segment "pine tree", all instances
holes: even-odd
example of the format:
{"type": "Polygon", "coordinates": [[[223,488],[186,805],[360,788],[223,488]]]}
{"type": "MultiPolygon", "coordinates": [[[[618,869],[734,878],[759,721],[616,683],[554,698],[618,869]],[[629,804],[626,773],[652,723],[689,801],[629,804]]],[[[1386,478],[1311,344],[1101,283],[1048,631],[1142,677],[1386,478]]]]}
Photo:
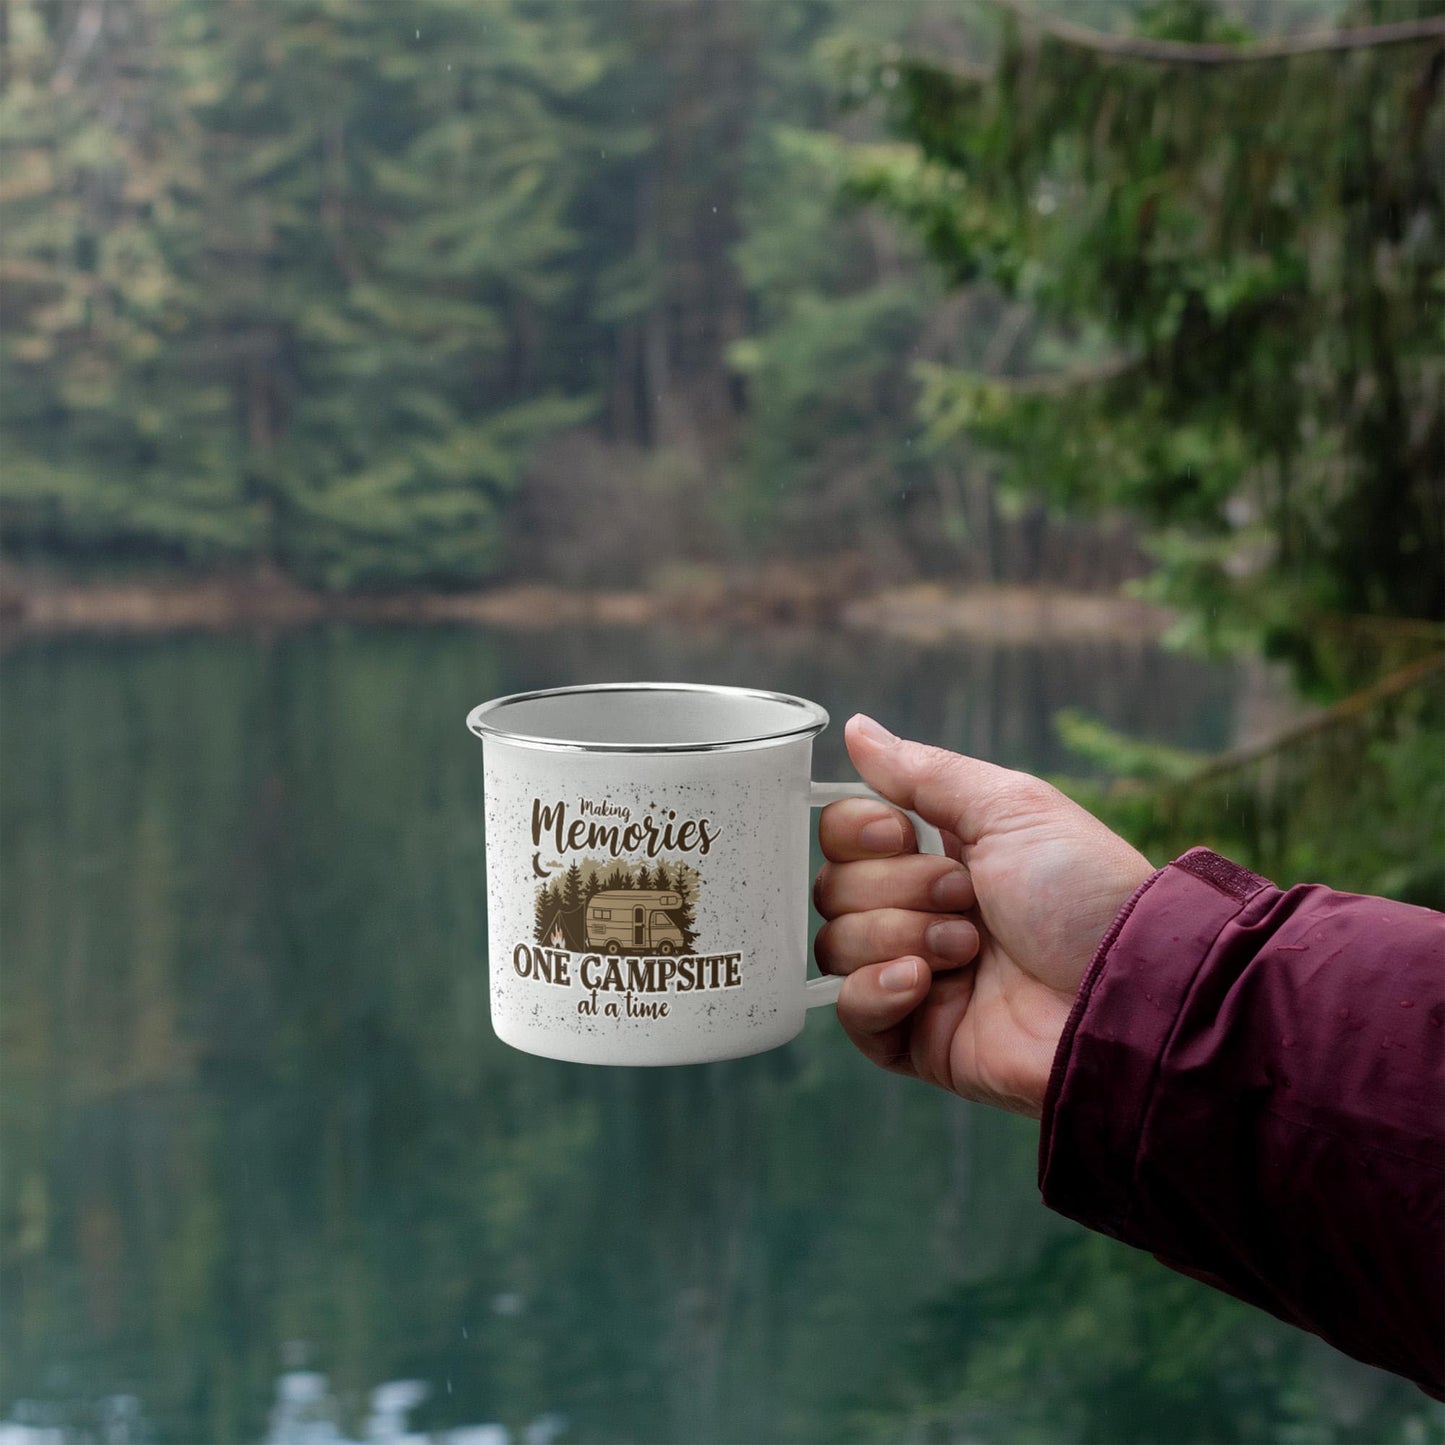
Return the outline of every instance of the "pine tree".
{"type": "MultiPolygon", "coordinates": [[[[850,151],[840,134],[844,121],[836,56],[847,51],[890,49],[908,35],[922,8],[906,0],[868,7],[837,0],[806,6],[782,2],[761,9],[758,21],[765,33],[760,60],[767,76],[761,113],[754,121],[736,262],[749,296],[749,331],[733,343],[728,355],[746,384],[750,411],[742,446],[743,472],[730,500],[733,518],[754,538],[783,534],[791,550],[835,553],[857,545],[858,534],[885,521],[892,531],[908,526],[904,499],[936,497],[936,459],[913,443],[917,431],[912,363],[938,350],[940,287],[923,262],[921,245],[877,210],[860,207],[845,194],[850,151]]],[[[857,135],[861,118],[848,117],[857,135]]]]}
{"type": "Polygon", "coordinates": [[[535,363],[551,314],[565,303],[574,238],[565,216],[583,163],[567,109],[605,74],[605,60],[588,42],[586,17],[547,3],[533,12],[511,3],[474,7],[424,0],[407,6],[196,7],[227,65],[220,98],[204,117],[225,164],[215,182],[216,202],[228,215],[245,216],[261,193],[271,216],[263,265],[292,279],[288,289],[254,288],[244,267],[214,294],[215,324],[253,337],[264,358],[254,475],[275,519],[277,550],[304,579],[334,588],[476,581],[498,564],[505,505],[537,440],[587,413],[588,400],[552,389],[535,363]]]}
{"type": "Polygon", "coordinates": [[[569,214],[589,165],[578,111],[607,77],[608,54],[591,40],[592,17],[563,3],[462,5],[440,0],[348,6],[313,0],[280,6],[217,6],[202,0],[90,0],[76,8],[17,0],[7,7],[6,84],[0,96],[0,266],[6,311],[0,366],[5,399],[6,547],[44,554],[121,551],[201,563],[242,556],[269,556],[305,580],[335,589],[476,581],[499,565],[506,507],[535,444],[591,411],[570,359],[576,239],[569,214]]]}
{"type": "Polygon", "coordinates": [[[162,558],[181,563],[212,563],[252,551],[260,540],[260,513],[247,494],[226,388],[213,359],[220,340],[207,332],[201,312],[207,158],[189,105],[195,81],[176,8],[140,0],[90,0],[79,8],[15,0],[8,6],[0,105],[0,277],[5,313],[0,335],[0,389],[4,398],[5,544],[13,554],[162,558]]]}
{"type": "MultiPolygon", "coordinates": [[[[1236,61],[1255,41],[1204,0],[1168,0],[1142,10],[1144,37],[1131,52],[1115,39],[1007,7],[997,64],[985,71],[948,70],[929,59],[883,60],[872,73],[910,147],[861,158],[856,185],[912,222],[952,284],[989,284],[1033,311],[1043,324],[1022,363],[1028,374],[1000,380],[974,369],[924,368],[924,406],[935,443],[989,447],[1014,495],[1045,494],[1067,508],[1123,508],[1150,525],[1160,562],[1157,590],[1204,636],[1261,633],[1278,649],[1313,650],[1319,613],[1345,611],[1439,617],[1445,610],[1445,513],[1439,460],[1445,445],[1438,280],[1445,268],[1445,115],[1439,102],[1439,39],[1371,44],[1236,61]],[[1210,60],[1181,65],[1171,46],[1213,47],[1210,60]]],[[[1442,13],[1431,3],[1354,7],[1348,24],[1442,13]]]]}

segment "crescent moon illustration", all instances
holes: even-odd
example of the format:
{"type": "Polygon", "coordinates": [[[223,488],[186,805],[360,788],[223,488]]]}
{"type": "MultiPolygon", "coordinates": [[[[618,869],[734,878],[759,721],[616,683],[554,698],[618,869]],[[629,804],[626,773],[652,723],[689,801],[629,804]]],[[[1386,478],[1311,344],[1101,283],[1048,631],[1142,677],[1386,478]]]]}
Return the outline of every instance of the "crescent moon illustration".
{"type": "Polygon", "coordinates": [[[540,853],[538,852],[533,854],[532,864],[534,872],[534,876],[541,878],[546,878],[551,876],[550,870],[544,869],[540,866],[540,853]]]}

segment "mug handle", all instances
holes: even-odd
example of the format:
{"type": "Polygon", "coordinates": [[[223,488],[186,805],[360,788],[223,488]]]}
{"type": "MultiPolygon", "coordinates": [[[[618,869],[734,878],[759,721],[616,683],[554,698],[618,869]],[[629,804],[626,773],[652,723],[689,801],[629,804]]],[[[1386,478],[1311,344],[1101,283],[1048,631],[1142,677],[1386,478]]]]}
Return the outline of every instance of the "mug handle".
{"type": "MultiPolygon", "coordinates": [[[[847,782],[831,783],[812,782],[810,786],[810,808],[821,808],[835,801],[853,798],[870,798],[885,802],[891,807],[898,806],[864,784],[847,782]]],[[[838,975],[823,975],[805,981],[805,1009],[835,1004],[844,980],[838,975]]],[[[908,816],[914,825],[918,846],[917,851],[926,854],[945,855],[945,850],[939,830],[912,810],[900,809],[908,816]]]]}

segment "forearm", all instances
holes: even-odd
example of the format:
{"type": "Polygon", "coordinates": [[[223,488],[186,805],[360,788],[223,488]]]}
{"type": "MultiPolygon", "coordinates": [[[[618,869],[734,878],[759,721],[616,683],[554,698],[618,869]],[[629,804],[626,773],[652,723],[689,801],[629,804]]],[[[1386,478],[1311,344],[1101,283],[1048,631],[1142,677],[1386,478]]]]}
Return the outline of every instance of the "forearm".
{"type": "Polygon", "coordinates": [[[1351,1354],[1412,1377],[1433,1393],[1445,1391],[1441,1354],[1445,1328],[1445,1170],[1439,1125],[1445,1094],[1445,919],[1425,910],[1306,887],[1285,893],[1214,855],[1199,849],[1153,876],[1116,921],[1086,977],[1056,1057],[1042,1123],[1040,1181],[1048,1205],[1312,1330],[1351,1354]]]}

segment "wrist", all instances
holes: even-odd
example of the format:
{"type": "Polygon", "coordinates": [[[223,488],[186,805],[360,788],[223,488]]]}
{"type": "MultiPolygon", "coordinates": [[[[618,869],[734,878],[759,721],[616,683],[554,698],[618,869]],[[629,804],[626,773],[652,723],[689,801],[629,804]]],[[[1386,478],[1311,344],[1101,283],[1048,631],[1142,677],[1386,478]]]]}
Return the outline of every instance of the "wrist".
{"type": "MultiPolygon", "coordinates": [[[[1069,1003],[1054,1049],[1040,1101],[1040,1114],[1043,1140],[1047,1138],[1050,1122],[1068,1066],[1072,1041],[1086,1011],[1095,986],[1105,968],[1111,951],[1136,907],[1165,871],[1161,868],[1149,870],[1123,901],[1100,938],[1084,971],[1074,996],[1069,1003]]],[[[1140,854],[1140,861],[1149,866],[1140,854]]]]}

